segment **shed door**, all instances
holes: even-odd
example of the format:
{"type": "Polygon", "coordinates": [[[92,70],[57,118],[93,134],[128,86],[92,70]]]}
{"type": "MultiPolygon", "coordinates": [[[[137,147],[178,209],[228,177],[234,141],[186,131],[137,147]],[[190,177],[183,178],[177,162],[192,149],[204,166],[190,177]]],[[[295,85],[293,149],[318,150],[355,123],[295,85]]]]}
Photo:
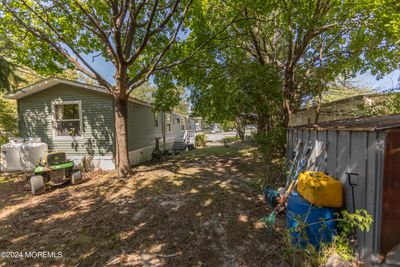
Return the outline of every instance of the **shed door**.
{"type": "Polygon", "coordinates": [[[383,190],[382,201],[383,205],[382,210],[381,233],[381,253],[384,255],[400,242],[400,229],[399,231],[400,223],[400,130],[392,130],[387,133],[385,141],[384,168],[383,190]]]}

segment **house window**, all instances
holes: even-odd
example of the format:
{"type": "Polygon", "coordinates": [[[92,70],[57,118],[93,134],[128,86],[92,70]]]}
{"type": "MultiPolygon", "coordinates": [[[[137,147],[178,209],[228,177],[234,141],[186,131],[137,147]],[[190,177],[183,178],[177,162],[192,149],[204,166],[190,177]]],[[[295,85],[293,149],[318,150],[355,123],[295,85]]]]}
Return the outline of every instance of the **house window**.
{"type": "Polygon", "coordinates": [[[77,102],[66,102],[58,103],[54,104],[55,122],[54,136],[58,137],[62,137],[71,136],[73,137],[78,136],[82,136],[82,130],[81,101],[77,102]]]}
{"type": "Polygon", "coordinates": [[[154,121],[155,127],[158,127],[159,124],[158,119],[158,114],[156,111],[154,114],[154,121]]]}
{"type": "Polygon", "coordinates": [[[166,122],[166,129],[169,133],[171,130],[171,114],[165,114],[166,122]]]}
{"type": "Polygon", "coordinates": [[[186,126],[185,128],[186,125],[185,124],[185,119],[181,119],[180,122],[180,129],[181,131],[185,131],[186,126]]]}

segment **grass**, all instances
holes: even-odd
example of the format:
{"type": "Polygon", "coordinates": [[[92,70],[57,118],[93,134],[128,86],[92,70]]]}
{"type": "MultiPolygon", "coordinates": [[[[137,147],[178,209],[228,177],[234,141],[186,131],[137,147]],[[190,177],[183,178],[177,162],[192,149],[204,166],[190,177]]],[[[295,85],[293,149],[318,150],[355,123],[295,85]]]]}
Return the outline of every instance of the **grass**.
{"type": "Polygon", "coordinates": [[[242,150],[237,147],[234,147],[215,146],[213,147],[207,147],[197,148],[188,152],[183,155],[184,158],[198,159],[203,158],[210,156],[216,157],[233,156],[240,156],[241,151],[242,150]]]}
{"type": "Polygon", "coordinates": [[[197,148],[186,153],[180,156],[183,158],[190,159],[200,159],[210,157],[237,157],[242,156],[248,158],[256,159],[260,157],[255,147],[247,143],[235,143],[227,147],[220,145],[207,147],[203,147],[197,148]]]}
{"type": "Polygon", "coordinates": [[[235,136],[225,136],[224,139],[225,140],[229,143],[232,142],[239,141],[240,139],[239,137],[235,136]]]}

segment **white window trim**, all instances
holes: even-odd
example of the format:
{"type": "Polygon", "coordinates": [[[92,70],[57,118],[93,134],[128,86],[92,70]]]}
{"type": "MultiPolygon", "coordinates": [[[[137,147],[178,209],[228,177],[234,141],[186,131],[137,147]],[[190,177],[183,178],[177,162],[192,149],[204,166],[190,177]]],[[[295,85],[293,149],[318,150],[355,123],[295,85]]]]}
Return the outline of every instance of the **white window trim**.
{"type": "Polygon", "coordinates": [[[81,100],[69,101],[64,101],[60,99],[59,99],[52,101],[52,107],[51,105],[52,111],[52,124],[53,140],[66,141],[79,140],[83,140],[83,129],[82,108],[82,102],[81,100]],[[56,111],[55,106],[58,105],[67,105],[70,104],[78,104],[80,125],[81,135],[79,136],[57,136],[56,129],[56,111]]]}

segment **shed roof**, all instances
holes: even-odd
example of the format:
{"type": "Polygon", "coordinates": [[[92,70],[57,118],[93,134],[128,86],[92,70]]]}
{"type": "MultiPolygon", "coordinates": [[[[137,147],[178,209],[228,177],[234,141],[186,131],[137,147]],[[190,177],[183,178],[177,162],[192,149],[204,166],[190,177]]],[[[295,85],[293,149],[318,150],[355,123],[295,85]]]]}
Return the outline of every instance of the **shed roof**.
{"type": "Polygon", "coordinates": [[[305,125],[290,127],[294,129],[319,130],[340,130],[363,131],[374,131],[387,129],[400,127],[400,114],[393,114],[395,115],[373,116],[366,116],[355,118],[330,121],[313,124],[305,125]]]}

